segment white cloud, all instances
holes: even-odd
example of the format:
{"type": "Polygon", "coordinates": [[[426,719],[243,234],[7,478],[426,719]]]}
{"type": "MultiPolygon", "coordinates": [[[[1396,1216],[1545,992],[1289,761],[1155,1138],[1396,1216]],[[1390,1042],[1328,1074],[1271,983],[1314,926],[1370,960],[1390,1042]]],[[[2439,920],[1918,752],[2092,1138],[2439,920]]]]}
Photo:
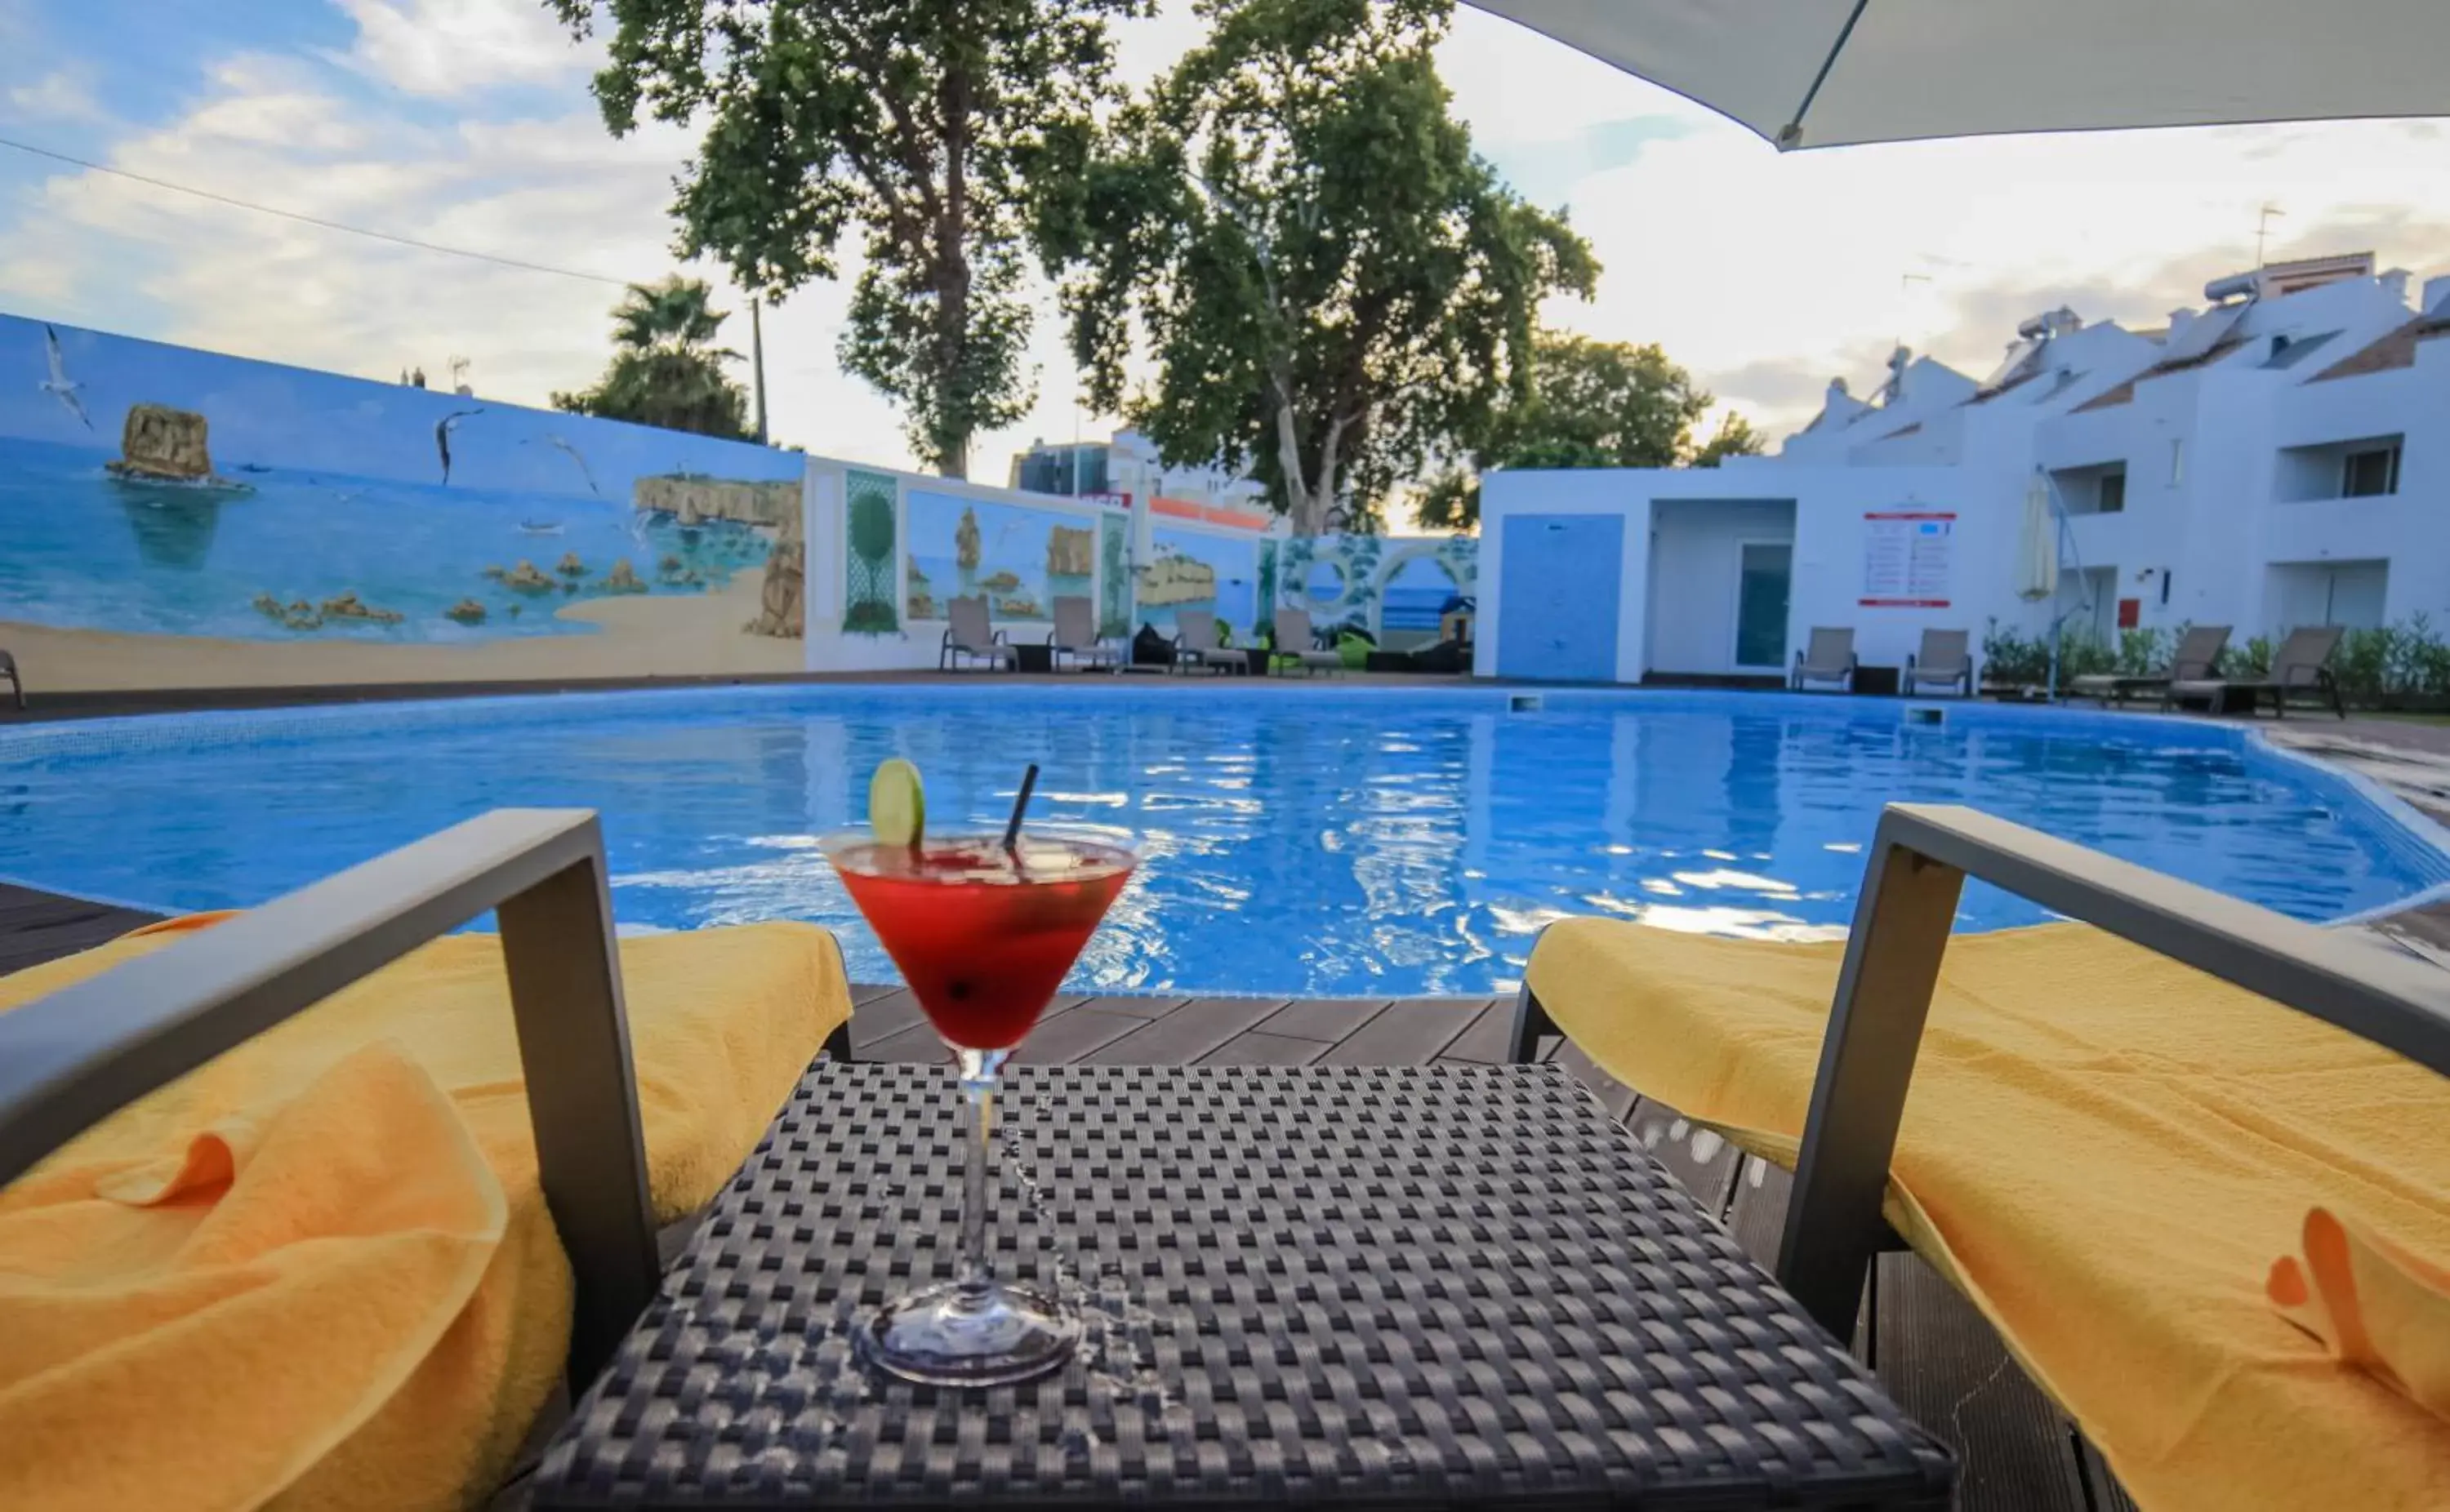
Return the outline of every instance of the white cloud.
{"type": "Polygon", "coordinates": [[[360,29],[346,59],[370,75],[414,95],[460,98],[496,84],[548,83],[585,71],[590,60],[574,48],[570,34],[535,0],[336,0],[360,29]]]}
{"type": "Polygon", "coordinates": [[[57,68],[29,83],[10,87],[5,96],[11,114],[44,126],[81,125],[106,124],[111,117],[93,90],[93,69],[79,62],[57,68]]]}

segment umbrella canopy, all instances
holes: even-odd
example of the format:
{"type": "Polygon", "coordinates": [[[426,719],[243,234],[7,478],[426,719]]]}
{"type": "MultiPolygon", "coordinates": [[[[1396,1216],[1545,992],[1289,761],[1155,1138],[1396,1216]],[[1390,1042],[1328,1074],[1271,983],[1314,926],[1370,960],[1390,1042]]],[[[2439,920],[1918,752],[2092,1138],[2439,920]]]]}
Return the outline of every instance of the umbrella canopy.
{"type": "Polygon", "coordinates": [[[2059,538],[2048,477],[2039,468],[2034,469],[2026,498],[2016,571],[2017,592],[2021,599],[2035,602],[2055,598],[2059,581],[2059,538]]]}
{"type": "Polygon", "coordinates": [[[2450,5],[2439,0],[1468,0],[1730,116],[1783,148],[1999,133],[2450,113],[2450,5]]]}

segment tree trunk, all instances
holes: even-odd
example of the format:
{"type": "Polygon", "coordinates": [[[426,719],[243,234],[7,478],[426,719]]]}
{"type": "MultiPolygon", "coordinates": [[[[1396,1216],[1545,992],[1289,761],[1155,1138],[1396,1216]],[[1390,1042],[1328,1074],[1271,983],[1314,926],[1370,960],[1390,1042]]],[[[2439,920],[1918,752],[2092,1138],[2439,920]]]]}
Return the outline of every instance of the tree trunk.
{"type": "Polygon", "coordinates": [[[1298,433],[1293,406],[1280,386],[1275,415],[1280,469],[1288,503],[1288,514],[1294,535],[1313,535],[1321,533],[1317,525],[1324,522],[1325,509],[1314,501],[1300,450],[1298,433]]]}
{"type": "Polygon", "coordinates": [[[934,436],[939,475],[965,480],[971,425],[969,397],[959,380],[965,352],[971,278],[965,245],[967,196],[966,174],[971,82],[964,65],[947,57],[940,89],[945,167],[945,190],[937,233],[938,295],[936,358],[939,414],[934,436]]]}

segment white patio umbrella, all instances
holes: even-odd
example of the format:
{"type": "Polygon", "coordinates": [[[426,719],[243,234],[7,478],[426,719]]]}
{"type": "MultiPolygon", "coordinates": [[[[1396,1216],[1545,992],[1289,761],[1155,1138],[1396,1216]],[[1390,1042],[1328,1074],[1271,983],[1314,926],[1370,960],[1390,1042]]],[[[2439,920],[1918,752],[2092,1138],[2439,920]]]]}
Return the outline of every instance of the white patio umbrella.
{"type": "Polygon", "coordinates": [[[2441,0],[1469,0],[1729,116],[1783,148],[2001,133],[2450,113],[2450,5],[2441,0]]]}
{"type": "MultiPolygon", "coordinates": [[[[2027,494],[2016,564],[2017,596],[2030,603],[2055,601],[2060,578],[2060,524],[2049,477],[2039,466],[2034,467],[2027,494]]],[[[2053,607],[2047,693],[2053,702],[2056,695],[2063,618],[2053,607]]]]}

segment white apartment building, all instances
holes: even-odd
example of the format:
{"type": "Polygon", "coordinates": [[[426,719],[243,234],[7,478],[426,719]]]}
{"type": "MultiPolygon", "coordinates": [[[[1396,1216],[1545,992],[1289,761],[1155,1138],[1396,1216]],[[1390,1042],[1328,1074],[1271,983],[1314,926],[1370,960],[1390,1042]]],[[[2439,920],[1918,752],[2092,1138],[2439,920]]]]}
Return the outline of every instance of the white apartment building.
{"type": "Polygon", "coordinates": [[[1815,625],[1852,625],[1865,664],[1898,666],[1928,626],[1982,632],[1990,620],[2037,632],[2057,617],[2100,630],[2228,623],[2237,640],[2323,623],[2368,628],[2422,614],[2450,629],[2450,277],[2422,284],[2360,255],[2271,265],[2207,285],[2208,307],[2176,309],[2165,330],[2132,331],[2055,309],[2025,321],[2000,367],[1982,381],[1901,350],[1869,400],[1834,381],[1821,413],[1773,457],[1735,459],[1721,469],[1498,473],[1484,477],[1479,673],[1614,680],[1779,672],[1815,625]],[[2046,472],[2066,513],[2059,602],[2028,604],[2014,593],[2024,499],[2035,468],[2046,472]]]}

